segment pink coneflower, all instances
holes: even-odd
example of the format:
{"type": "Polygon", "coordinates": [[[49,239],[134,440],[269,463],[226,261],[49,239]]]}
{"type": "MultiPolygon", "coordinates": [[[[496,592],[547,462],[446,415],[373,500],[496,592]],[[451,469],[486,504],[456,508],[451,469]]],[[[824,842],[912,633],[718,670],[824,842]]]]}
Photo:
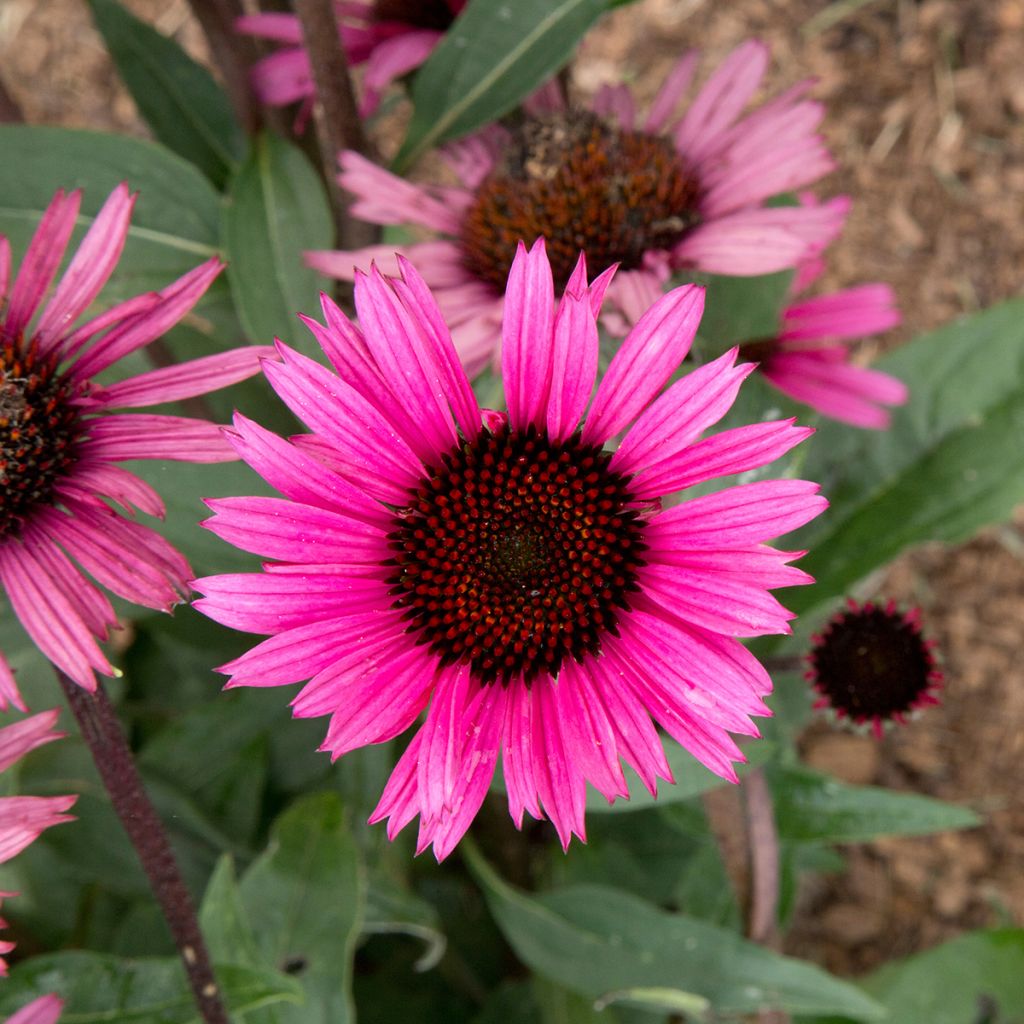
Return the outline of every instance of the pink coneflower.
{"type": "MultiPolygon", "coordinates": [[[[783,311],[779,335],[742,345],[741,354],[759,362],[759,371],[780,391],[833,419],[864,428],[886,429],[890,423],[890,413],[879,406],[904,404],[909,396],[906,384],[889,374],[850,364],[850,349],[843,342],[880,333],[900,324],[901,318],[893,291],[888,285],[877,283],[855,287],[790,303],[783,311]]],[[[821,275],[825,265],[817,257],[802,265],[794,281],[794,292],[802,291],[821,275]]]]}
{"type": "Polygon", "coordinates": [[[851,599],[818,636],[813,636],[807,676],[819,694],[814,708],[832,708],[837,716],[859,724],[870,723],[875,736],[882,738],[884,722],[891,721],[906,725],[906,715],[915,709],[939,704],[937,692],[941,687],[943,675],[934,655],[934,642],[922,636],[919,608],[901,612],[892,600],[883,606],[870,602],[861,605],[851,599]]]}
{"type": "MultiPolygon", "coordinates": [[[[134,198],[123,184],[113,191],[93,222],[48,302],[43,301],[61,263],[78,215],[80,192],[58,193],[46,211],[10,289],[11,252],[7,239],[0,236],[0,580],[21,625],[48,659],[85,688],[95,689],[93,669],[110,675],[114,671],[97,644],[117,622],[111,603],[84,573],[119,596],[147,607],[166,610],[180,599],[191,571],[184,557],[153,531],[117,513],[108,502],[162,517],[164,504],[148,485],[116,464],[126,460],[154,458],[213,463],[235,458],[215,424],[176,416],[113,412],[201,395],[253,375],[266,348],[239,349],[148,372],[119,382],[99,384],[94,378],[163,334],[193,307],[223,266],[214,258],[157,293],[142,294],[75,326],[115,269],[127,235],[134,198]]],[[[0,654],[0,707],[23,705],[8,664],[0,654]]]]}
{"type": "MultiPolygon", "coordinates": [[[[627,87],[605,87],[587,110],[567,109],[554,89],[529,106],[535,111],[512,129],[497,127],[447,149],[449,158],[464,187],[445,189],[409,183],[352,152],[342,153],[340,183],[355,196],[354,214],[377,224],[413,223],[444,235],[447,239],[408,246],[403,253],[422,268],[453,331],[454,342],[471,376],[487,364],[500,342],[504,282],[519,238],[546,238],[557,290],[565,288],[581,248],[593,268],[621,267],[608,295],[620,314],[607,324],[633,323],[656,298],[673,271],[691,269],[735,275],[756,275],[791,267],[824,247],[839,231],[848,205],[844,197],[816,207],[766,208],[770,196],[811,183],[835,166],[815,128],[824,113],[821,104],[803,98],[811,82],[803,82],[743,117],[739,115],[761,83],[769,55],[764,44],[749,41],[734,51],[703,86],[681,118],[672,117],[696,66],[697,54],[689,53],[672,71],[639,128],[627,87]]],[[[322,272],[346,280],[374,257],[391,274],[394,257],[381,247],[348,252],[310,252],[306,262],[322,272]]]]}
{"type": "Polygon", "coordinates": [[[64,1005],[62,1000],[55,994],[48,994],[36,999],[6,1019],[5,1024],[55,1024],[59,1019],[64,1005]]]}
{"type": "Polygon", "coordinates": [[[649,789],[671,776],[652,718],[714,772],[734,781],[733,762],[744,759],[728,732],[757,735],[749,716],[763,714],[771,679],[736,638],[788,631],[790,615],[767,590],[810,581],[789,563],[795,556],[762,543],[811,519],[826,505],[813,483],[795,480],[760,481],[668,506],[666,496],[711,479],[757,468],[788,451],[811,432],[784,419],[701,436],[726,413],[751,366],[735,364],[735,349],[659,392],[690,348],[703,306],[703,290],[687,285],[660,298],[626,338],[591,400],[598,364],[597,315],[611,272],[588,284],[582,258],[555,306],[553,278],[542,240],[529,253],[520,245],[510,273],[504,308],[502,365],[508,414],[479,408],[436,303],[420,275],[400,256],[400,278],[357,274],[355,297],[361,332],[324,296],[325,325],[306,319],[337,374],[284,346],[264,368],[273,388],[312,432],[286,441],[238,415],[231,438],[240,456],[285,497],[212,499],[208,528],[229,542],[270,559],[263,573],[215,576],[196,581],[202,612],[230,627],[271,637],[224,668],[232,685],[271,686],[309,680],[292,702],[296,717],[332,716],[322,748],[334,756],[397,736],[426,712],[370,820],[389,818],[389,837],[420,815],[419,845],[444,858],[466,830],[484,798],[500,752],[512,818],[520,826],[525,812],[552,820],[564,845],[583,831],[585,781],[611,800],[628,795],[619,759],[631,764],[649,789]],[[614,453],[603,446],[625,430],[624,440],[614,453]]]}
{"type": "MultiPolygon", "coordinates": [[[[384,91],[391,83],[420,66],[429,56],[453,21],[465,6],[467,0],[375,0],[364,2],[336,2],[340,37],[350,65],[365,65],[359,112],[366,117],[376,111],[384,91]]],[[[272,106],[284,106],[297,102],[301,103],[297,123],[299,131],[306,121],[316,94],[309,58],[304,47],[301,25],[297,16],[285,13],[265,13],[238,18],[234,26],[243,33],[285,44],[284,48],[260,60],[253,66],[251,78],[253,89],[262,102],[272,106]]]]}
{"type": "MultiPolygon", "coordinates": [[[[10,860],[33,842],[49,827],[72,820],[67,813],[76,801],[75,796],[46,797],[10,796],[0,798],[0,864],[10,860]]],[[[0,728],[0,773],[4,772],[33,749],[63,737],[65,734],[54,730],[59,712],[55,709],[37,714],[0,728]]],[[[0,977],[7,974],[7,965],[3,957],[14,949],[14,944],[0,939],[0,977]]],[[[0,892],[0,901],[18,894],[9,892],[0,892]]],[[[0,919],[0,928],[6,927],[6,922],[0,919]]]]}

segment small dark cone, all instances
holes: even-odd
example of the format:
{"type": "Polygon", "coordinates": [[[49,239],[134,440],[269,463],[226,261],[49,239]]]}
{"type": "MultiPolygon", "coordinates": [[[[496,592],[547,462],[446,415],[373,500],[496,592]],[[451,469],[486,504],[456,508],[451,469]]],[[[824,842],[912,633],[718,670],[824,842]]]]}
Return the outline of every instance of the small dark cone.
{"type": "Polygon", "coordinates": [[[807,657],[810,669],[806,675],[820,696],[814,707],[833,709],[837,716],[859,724],[870,723],[876,736],[882,736],[884,723],[890,720],[905,725],[905,716],[913,710],[938,703],[937,693],[943,678],[933,653],[934,644],[922,635],[918,608],[902,613],[891,600],[883,606],[870,602],[861,605],[849,600],[847,607],[833,618],[822,633],[811,638],[813,645],[807,657]]]}

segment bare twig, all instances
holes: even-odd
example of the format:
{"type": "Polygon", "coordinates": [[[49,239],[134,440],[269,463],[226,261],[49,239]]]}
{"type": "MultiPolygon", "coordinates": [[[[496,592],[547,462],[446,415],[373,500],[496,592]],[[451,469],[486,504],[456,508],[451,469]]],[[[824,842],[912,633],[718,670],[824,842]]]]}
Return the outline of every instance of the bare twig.
{"type": "Polygon", "coordinates": [[[249,85],[249,69],[258,57],[258,50],[254,40],[237,32],[234,27],[234,20],[245,13],[240,0],[187,0],[207,39],[214,63],[224,79],[225,86],[236,114],[248,134],[252,134],[260,124],[261,112],[254,100],[249,85]]]}
{"type": "Polygon", "coordinates": [[[114,710],[100,682],[94,694],[87,692],[58,669],[57,676],[114,807],[138,855],[181,957],[198,1008],[205,1024],[230,1024],[215,978],[190,896],[181,875],[163,825],[143,787],[131,752],[114,710]]]}
{"type": "Polygon", "coordinates": [[[337,181],[337,158],[342,149],[352,149],[364,155],[370,155],[370,147],[359,116],[346,55],[340,40],[333,0],[295,0],[295,8],[301,22],[305,44],[312,68],[317,95],[314,116],[321,157],[334,214],[339,245],[345,249],[357,248],[375,243],[379,234],[376,227],[351,216],[348,209],[349,205],[337,181]]]}

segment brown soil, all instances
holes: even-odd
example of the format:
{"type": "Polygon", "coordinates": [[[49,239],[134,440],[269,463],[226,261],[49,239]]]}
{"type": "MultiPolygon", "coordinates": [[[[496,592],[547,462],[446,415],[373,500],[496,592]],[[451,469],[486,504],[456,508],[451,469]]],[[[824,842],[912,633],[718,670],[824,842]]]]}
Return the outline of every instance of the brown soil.
{"type": "MultiPolygon", "coordinates": [[[[684,47],[701,46],[712,62],[751,34],[769,41],[774,57],[772,89],[817,75],[816,95],[829,107],[825,128],[841,166],[820,192],[849,192],[856,200],[846,233],[830,252],[829,285],[846,285],[873,279],[890,281],[900,298],[906,321],[886,345],[1020,292],[1024,260],[1024,0],[795,0],[736,0],[728,4],[691,0],[644,0],[620,11],[591,38],[575,70],[575,83],[585,91],[623,77],[648,97],[684,47]],[[822,28],[820,18],[839,9],[849,13],[830,28],[822,28]]],[[[817,879],[804,891],[786,949],[843,973],[858,973],[971,928],[1008,921],[1024,925],[1024,802],[1018,780],[1024,745],[1024,664],[1020,655],[1024,617],[1024,542],[1012,524],[955,550],[928,547],[904,559],[890,571],[877,593],[922,606],[928,630],[940,641],[948,679],[944,703],[878,743],[816,723],[804,738],[804,754],[813,765],[858,783],[875,783],[968,803],[984,814],[985,826],[971,832],[877,842],[848,850],[849,871],[841,877],[817,879]]],[[[131,101],[118,85],[91,25],[84,0],[6,0],[0,7],[0,65],[9,88],[32,121],[142,132],[131,101]]],[[[128,6],[201,55],[202,41],[183,0],[129,0],[128,6]]]]}

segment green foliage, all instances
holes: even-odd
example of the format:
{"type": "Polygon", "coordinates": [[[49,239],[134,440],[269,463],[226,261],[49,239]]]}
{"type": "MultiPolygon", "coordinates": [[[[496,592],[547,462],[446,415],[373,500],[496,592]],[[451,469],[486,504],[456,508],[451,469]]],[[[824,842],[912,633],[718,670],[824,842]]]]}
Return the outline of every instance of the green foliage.
{"type": "Polygon", "coordinates": [[[700,324],[699,335],[703,353],[712,358],[734,345],[775,336],[779,331],[782,309],[786,303],[793,276],[792,270],[754,277],[731,277],[723,275],[693,274],[694,281],[706,287],[705,308],[700,324]]]}
{"type": "Polygon", "coordinates": [[[781,838],[793,841],[859,842],[885,835],[917,835],[953,829],[969,828],[980,824],[978,817],[969,809],[913,794],[895,792],[876,787],[850,786],[803,768],[773,766],[767,771],[775,803],[776,824],[781,838]]]}
{"type": "Polygon", "coordinates": [[[231,170],[245,153],[245,140],[227,98],[208,71],[189,57],[179,45],[127,11],[115,0],[89,0],[95,22],[126,86],[157,138],[165,145],[199,168],[219,188],[223,187],[231,170]]]}
{"type": "Polygon", "coordinates": [[[909,404],[895,411],[890,431],[854,431],[837,423],[823,423],[813,441],[803,471],[808,478],[821,481],[832,505],[830,511],[798,537],[811,552],[800,564],[818,583],[784,595],[787,606],[801,613],[848,591],[853,584],[913,544],[936,540],[953,543],[968,538],[982,526],[1005,519],[1024,498],[1024,445],[1019,444],[1024,422],[1024,300],[1013,300],[925,335],[876,363],[877,368],[909,382],[911,394],[909,404]]]}
{"type": "Polygon", "coordinates": [[[249,921],[257,923],[256,942],[263,962],[297,974],[306,995],[303,1007],[275,1007],[275,1024],[342,1024],[355,1018],[351,994],[352,957],[361,926],[365,899],[365,884],[358,852],[349,833],[341,803],[333,793],[306,797],[291,806],[275,823],[268,849],[245,873],[239,887],[241,904],[249,921]]]}
{"type": "Polygon", "coordinates": [[[404,171],[431,148],[502,117],[566,63],[582,35],[609,6],[609,0],[472,0],[416,75],[412,84],[413,115],[404,141],[395,161],[396,170],[404,171]]]}
{"type": "MultiPolygon", "coordinates": [[[[890,1021],[907,1024],[1019,1024],[1024,1018],[1024,929],[1004,928],[964,935],[935,948],[896,963],[887,964],[860,982],[861,987],[887,1009],[890,1021]]],[[[846,1017],[817,1018],[807,1024],[845,1024],[846,1017]]]]}
{"type": "Polygon", "coordinates": [[[223,239],[229,266],[228,275],[238,314],[252,343],[271,344],[275,336],[293,345],[309,350],[312,339],[308,330],[298,319],[297,313],[318,314],[318,292],[326,286],[320,275],[302,265],[303,250],[329,248],[333,243],[332,217],[321,181],[306,157],[295,145],[266,132],[255,139],[250,157],[241,165],[229,182],[223,213],[223,239]]]}
{"type": "MultiPolygon", "coordinates": [[[[36,957],[15,967],[0,989],[0,1013],[12,1013],[30,1000],[55,991],[66,1003],[61,1019],[76,1024],[98,1024],[109,1021],[130,1024],[199,1024],[200,1019],[179,958],[127,959],[87,952],[67,952],[36,957]]],[[[214,968],[229,1010],[238,1014],[285,1002],[294,1003],[301,997],[298,983],[279,972],[230,964],[214,968]]]]}
{"type": "Polygon", "coordinates": [[[219,241],[220,198],[211,184],[194,166],[162,146],[137,139],[82,130],[18,125],[0,125],[0,233],[9,236],[16,257],[23,250],[57,189],[84,189],[79,221],[84,231],[115,186],[123,180],[140,193],[122,257],[104,297],[108,303],[152,289],[157,291],[217,252],[219,241]]]}
{"type": "Polygon", "coordinates": [[[706,998],[718,1013],[752,1013],[764,1008],[777,1008],[793,1014],[842,1013],[861,1021],[882,1018],[882,1008],[848,984],[832,978],[816,967],[776,955],[730,932],[682,915],[665,912],[638,898],[605,886],[577,886],[528,895],[506,884],[469,845],[470,867],[485,891],[492,914],[520,959],[533,970],[590,999],[601,1000],[617,993],[642,989],[660,989],[660,1009],[670,996],[680,1001],[694,995],[706,998]]]}

